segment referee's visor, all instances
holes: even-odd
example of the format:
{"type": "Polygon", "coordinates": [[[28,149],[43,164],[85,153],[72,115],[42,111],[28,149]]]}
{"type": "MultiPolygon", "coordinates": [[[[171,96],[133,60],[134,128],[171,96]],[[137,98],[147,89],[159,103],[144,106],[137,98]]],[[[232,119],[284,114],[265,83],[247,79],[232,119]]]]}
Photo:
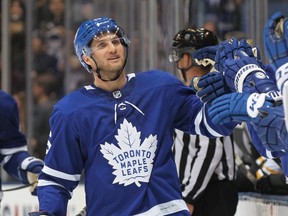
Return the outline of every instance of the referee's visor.
{"type": "Polygon", "coordinates": [[[175,62],[175,63],[179,61],[183,56],[184,53],[187,53],[191,55],[192,57],[192,55],[196,50],[190,47],[189,48],[185,48],[179,49],[172,48],[169,50],[168,57],[170,62],[175,62]]]}

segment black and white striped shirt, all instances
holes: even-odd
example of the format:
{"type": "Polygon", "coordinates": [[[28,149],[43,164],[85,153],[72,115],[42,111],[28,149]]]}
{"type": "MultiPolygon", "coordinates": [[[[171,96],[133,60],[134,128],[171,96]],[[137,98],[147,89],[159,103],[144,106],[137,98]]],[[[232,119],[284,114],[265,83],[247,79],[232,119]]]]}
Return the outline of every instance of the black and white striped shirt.
{"type": "Polygon", "coordinates": [[[181,185],[182,194],[185,199],[192,202],[203,192],[210,181],[217,181],[226,179],[231,181],[235,180],[236,175],[234,157],[234,147],[233,136],[223,137],[214,139],[204,136],[187,134],[179,130],[175,130],[175,136],[174,140],[173,151],[181,185]]]}

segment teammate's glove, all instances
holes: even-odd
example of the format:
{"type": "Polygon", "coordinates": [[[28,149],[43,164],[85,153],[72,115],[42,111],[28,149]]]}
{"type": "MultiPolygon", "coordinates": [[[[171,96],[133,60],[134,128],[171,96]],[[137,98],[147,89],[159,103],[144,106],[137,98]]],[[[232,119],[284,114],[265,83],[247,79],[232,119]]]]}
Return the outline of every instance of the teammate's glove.
{"type": "Polygon", "coordinates": [[[280,12],[276,12],[268,19],[265,25],[263,33],[263,36],[265,52],[270,62],[275,70],[276,71],[279,67],[288,62],[288,19],[284,17],[282,13],[280,12]]]}
{"type": "Polygon", "coordinates": [[[224,64],[227,59],[234,59],[235,52],[237,51],[238,47],[238,40],[234,39],[230,39],[232,40],[227,40],[220,43],[215,58],[215,66],[214,64],[215,69],[219,71],[219,72],[223,72],[225,68],[224,69],[224,64]]]}
{"type": "Polygon", "coordinates": [[[288,151],[288,134],[285,125],[284,114],[282,105],[277,105],[279,106],[266,107],[262,107],[258,109],[261,114],[259,120],[256,124],[257,128],[257,133],[261,140],[265,148],[271,151],[280,150],[284,150],[288,151]]]}
{"type": "Polygon", "coordinates": [[[37,195],[37,190],[36,190],[38,175],[42,169],[44,165],[44,162],[41,160],[34,157],[27,157],[22,161],[20,166],[18,169],[18,174],[21,181],[25,184],[32,184],[30,190],[31,194],[33,195],[37,195]]]}
{"type": "Polygon", "coordinates": [[[210,116],[214,124],[223,124],[228,123],[232,121],[239,122],[253,122],[258,121],[259,112],[258,109],[263,106],[272,106],[272,103],[268,100],[266,100],[266,95],[264,94],[252,93],[254,94],[240,93],[232,93],[228,94],[225,94],[219,97],[212,101],[212,106],[208,110],[210,116]]]}
{"type": "Polygon", "coordinates": [[[262,68],[257,59],[253,57],[249,57],[244,51],[239,51],[234,55],[238,55],[233,59],[226,59],[224,66],[225,68],[224,77],[228,87],[229,87],[232,92],[244,92],[248,93],[257,92],[261,92],[261,93],[270,91],[277,90],[277,86],[271,78],[267,76],[266,72],[262,68]]]}
{"type": "Polygon", "coordinates": [[[227,59],[234,59],[236,55],[237,52],[242,51],[246,53],[249,57],[255,58],[258,62],[259,65],[263,65],[260,57],[260,53],[257,47],[253,47],[252,49],[251,45],[246,41],[248,40],[243,39],[239,41],[237,39],[233,38],[231,40],[227,40],[220,43],[215,58],[215,69],[221,72],[223,72],[225,68],[224,66],[227,59]]]}
{"type": "Polygon", "coordinates": [[[28,216],[53,216],[55,215],[46,211],[39,211],[37,212],[30,212],[29,211],[28,216]]]}
{"type": "Polygon", "coordinates": [[[285,182],[285,175],[283,174],[273,174],[269,175],[265,175],[256,181],[256,191],[257,191],[263,194],[283,195],[288,195],[288,186],[285,182]]]}
{"type": "Polygon", "coordinates": [[[196,94],[200,98],[202,102],[209,102],[220,96],[224,94],[230,93],[229,89],[226,86],[222,73],[218,72],[211,72],[205,75],[200,78],[197,84],[198,90],[196,94]]]}
{"type": "Polygon", "coordinates": [[[192,55],[193,58],[198,65],[208,66],[206,65],[210,64],[214,65],[215,59],[214,61],[215,57],[218,47],[218,45],[213,45],[215,46],[208,46],[195,51],[192,55]]]}

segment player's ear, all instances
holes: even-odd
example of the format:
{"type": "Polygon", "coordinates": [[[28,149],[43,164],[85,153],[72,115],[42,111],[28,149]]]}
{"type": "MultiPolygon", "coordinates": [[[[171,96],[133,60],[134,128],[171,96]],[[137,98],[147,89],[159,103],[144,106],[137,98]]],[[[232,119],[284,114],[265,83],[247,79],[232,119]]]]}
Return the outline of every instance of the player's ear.
{"type": "Polygon", "coordinates": [[[181,58],[178,62],[178,66],[180,66],[180,68],[186,68],[190,65],[190,61],[193,61],[189,58],[191,58],[189,54],[185,53],[183,53],[181,58]]]}
{"type": "Polygon", "coordinates": [[[92,58],[86,55],[82,55],[82,59],[87,65],[92,66],[93,62],[92,58]]]}

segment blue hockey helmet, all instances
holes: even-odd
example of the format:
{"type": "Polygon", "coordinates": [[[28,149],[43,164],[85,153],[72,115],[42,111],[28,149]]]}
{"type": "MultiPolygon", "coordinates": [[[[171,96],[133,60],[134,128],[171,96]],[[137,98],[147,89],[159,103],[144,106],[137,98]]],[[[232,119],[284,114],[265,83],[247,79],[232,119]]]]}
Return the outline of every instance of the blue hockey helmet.
{"type": "Polygon", "coordinates": [[[86,21],[81,24],[76,33],[74,39],[74,46],[75,52],[79,60],[84,67],[88,72],[91,72],[91,67],[84,62],[81,55],[85,55],[90,57],[92,55],[92,51],[90,47],[89,46],[92,39],[102,35],[106,33],[115,33],[120,39],[121,43],[124,47],[128,47],[130,43],[129,37],[128,36],[123,29],[119,26],[117,24],[113,19],[105,17],[102,17],[86,21]]]}

